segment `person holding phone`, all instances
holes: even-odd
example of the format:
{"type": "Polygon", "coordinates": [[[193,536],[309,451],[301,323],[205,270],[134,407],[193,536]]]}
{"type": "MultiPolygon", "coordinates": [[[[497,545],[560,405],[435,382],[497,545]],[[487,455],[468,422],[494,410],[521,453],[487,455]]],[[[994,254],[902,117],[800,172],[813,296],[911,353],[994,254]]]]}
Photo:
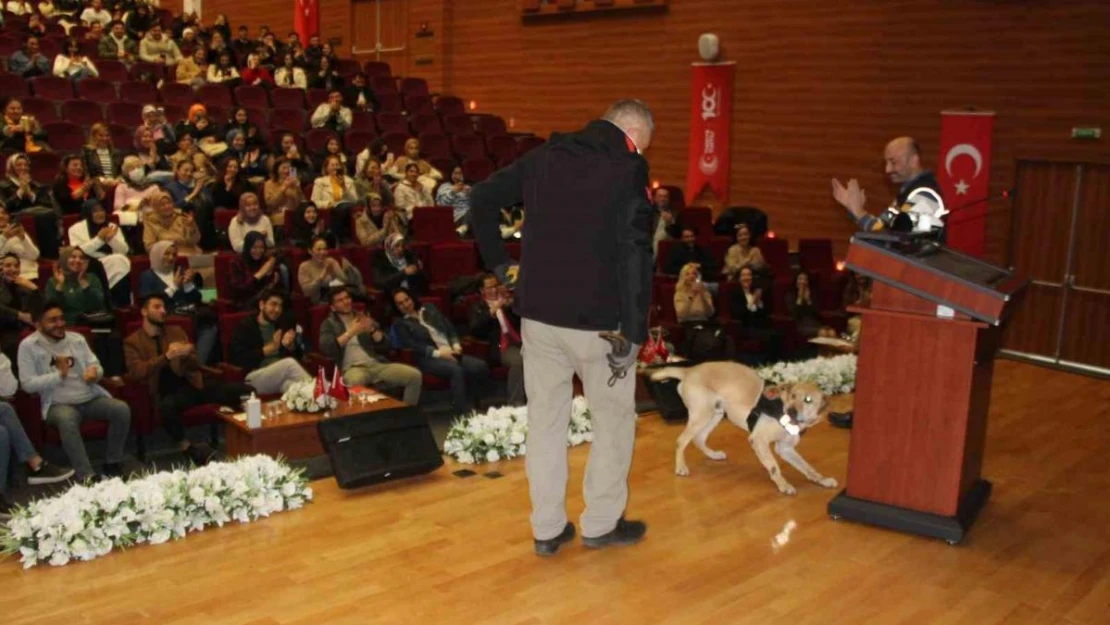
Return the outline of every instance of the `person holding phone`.
{"type": "Polygon", "coordinates": [[[284,157],[279,157],[272,165],[269,177],[263,185],[263,192],[265,211],[274,225],[283,226],[286,211],[292,211],[306,201],[302,188],[296,176],[291,162],[284,157]]]}

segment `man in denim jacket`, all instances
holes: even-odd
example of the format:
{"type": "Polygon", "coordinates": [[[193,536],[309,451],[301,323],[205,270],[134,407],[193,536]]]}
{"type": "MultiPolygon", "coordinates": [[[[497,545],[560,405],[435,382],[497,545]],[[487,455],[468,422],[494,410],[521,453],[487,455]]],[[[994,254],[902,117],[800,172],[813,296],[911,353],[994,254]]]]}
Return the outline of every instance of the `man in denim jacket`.
{"type": "Polygon", "coordinates": [[[126,403],[110,397],[109,393],[97,383],[103,375],[103,369],[81,334],[66,331],[62,306],[56,302],[48,302],[37,315],[37,331],[20,342],[18,353],[20,384],[26,392],[39,394],[45,421],[58,429],[64,449],[80,480],[92,478],[96,475],[88,458],[80,431],[80,424],[87,419],[108,421],[106,461],[103,468],[105,475],[122,475],[121,464],[130,423],[130,408],[126,403]]]}

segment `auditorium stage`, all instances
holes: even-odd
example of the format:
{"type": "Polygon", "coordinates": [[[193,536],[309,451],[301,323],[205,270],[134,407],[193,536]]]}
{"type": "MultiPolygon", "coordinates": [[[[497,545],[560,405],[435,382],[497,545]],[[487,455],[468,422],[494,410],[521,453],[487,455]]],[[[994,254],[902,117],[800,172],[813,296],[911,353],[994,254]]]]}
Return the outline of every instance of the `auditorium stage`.
{"type": "MultiPolygon", "coordinates": [[[[136,547],[92,562],[22,570],[14,558],[0,563],[0,623],[241,624],[259,625],[496,623],[685,624],[853,623],[1097,625],[1110,616],[1110,480],[1110,386],[1109,382],[1001,360],[997,365],[984,473],[995,485],[993,497],[961,547],[828,519],[824,508],[835,492],[808,483],[789,467],[784,473],[799,490],[795,497],[781,496],[760,468],[739,430],[724,423],[710,439],[730,456],[719,464],[689,450],[691,478],[673,476],[673,441],[682,428],[650,415],[641,419],[632,474],[630,516],[648,521],[649,535],[641,545],[593,552],[574,542],[550,560],[534,557],[527,522],[527,494],[523,460],[481,466],[476,477],[457,479],[453,463],[430,476],[353,493],[340,492],[331,480],[315,481],[316,503],[248,525],[211,529],[165,545],[136,547]],[[481,474],[495,469],[505,476],[494,480],[481,474]]],[[[806,436],[799,450],[821,471],[844,481],[849,433],[822,424],[806,436]]],[[[575,522],[581,510],[580,482],[589,447],[570,449],[572,468],[569,506],[575,522]]]]}

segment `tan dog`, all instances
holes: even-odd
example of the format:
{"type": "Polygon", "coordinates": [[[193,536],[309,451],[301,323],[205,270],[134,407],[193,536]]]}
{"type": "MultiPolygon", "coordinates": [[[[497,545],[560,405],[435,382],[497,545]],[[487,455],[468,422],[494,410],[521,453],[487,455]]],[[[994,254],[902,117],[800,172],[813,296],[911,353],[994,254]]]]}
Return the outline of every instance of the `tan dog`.
{"type": "Polygon", "coordinates": [[[749,432],[748,440],[757,457],[781,492],[788,495],[795,495],[796,489],[785,480],[771,450],[772,442],[780,457],[812,481],[826,488],[836,488],[836,479],[822,476],[795,450],[802,432],[819,422],[828,405],[825,395],[817,386],[810,383],[786,384],[775,388],[774,399],[764,394],[764,382],[752,369],[736,363],[724,362],[710,362],[688,368],[674,367],[663,368],[651,374],[652,380],[681,379],[678,390],[687,408],[689,415],[687,426],[677,440],[675,471],[678,476],[689,476],[684,454],[686,446],[692,441],[709,459],[722,460],[727,456],[723,451],[713,450],[706,445],[707,438],[725,415],[735,425],[749,432]]]}

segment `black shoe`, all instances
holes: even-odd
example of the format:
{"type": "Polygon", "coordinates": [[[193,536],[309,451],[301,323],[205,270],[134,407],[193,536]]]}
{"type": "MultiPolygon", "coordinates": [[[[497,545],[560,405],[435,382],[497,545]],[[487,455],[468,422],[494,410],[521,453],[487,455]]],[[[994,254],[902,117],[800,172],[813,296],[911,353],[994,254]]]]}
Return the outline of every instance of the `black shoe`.
{"type": "Polygon", "coordinates": [[[565,526],[563,532],[553,538],[545,540],[534,539],[534,549],[537,556],[554,556],[562,544],[572,541],[575,536],[575,526],[569,522],[565,526]]]}
{"type": "Polygon", "coordinates": [[[183,452],[195,465],[202,466],[206,464],[212,459],[216,452],[210,446],[205,443],[191,443],[183,452]]]}
{"type": "Polygon", "coordinates": [[[0,523],[5,523],[11,519],[12,512],[16,506],[4,496],[0,494],[0,523]]]}
{"type": "Polygon", "coordinates": [[[103,479],[109,479],[117,477],[123,479],[126,477],[122,462],[117,463],[104,463],[102,470],[103,479]]]}
{"type": "Polygon", "coordinates": [[[646,524],[641,521],[628,521],[621,517],[612,531],[606,534],[596,537],[583,537],[582,541],[584,546],[595,549],[613,545],[631,545],[641,541],[646,532],[646,524]]]}
{"type": "Polygon", "coordinates": [[[850,429],[852,428],[854,413],[853,411],[843,412],[844,413],[830,412],[828,415],[828,420],[831,425],[839,428],[850,429]]]}
{"type": "Polygon", "coordinates": [[[67,480],[74,475],[75,471],[71,468],[62,468],[43,461],[38,470],[28,470],[27,481],[28,485],[42,485],[55,483],[67,480]]]}

